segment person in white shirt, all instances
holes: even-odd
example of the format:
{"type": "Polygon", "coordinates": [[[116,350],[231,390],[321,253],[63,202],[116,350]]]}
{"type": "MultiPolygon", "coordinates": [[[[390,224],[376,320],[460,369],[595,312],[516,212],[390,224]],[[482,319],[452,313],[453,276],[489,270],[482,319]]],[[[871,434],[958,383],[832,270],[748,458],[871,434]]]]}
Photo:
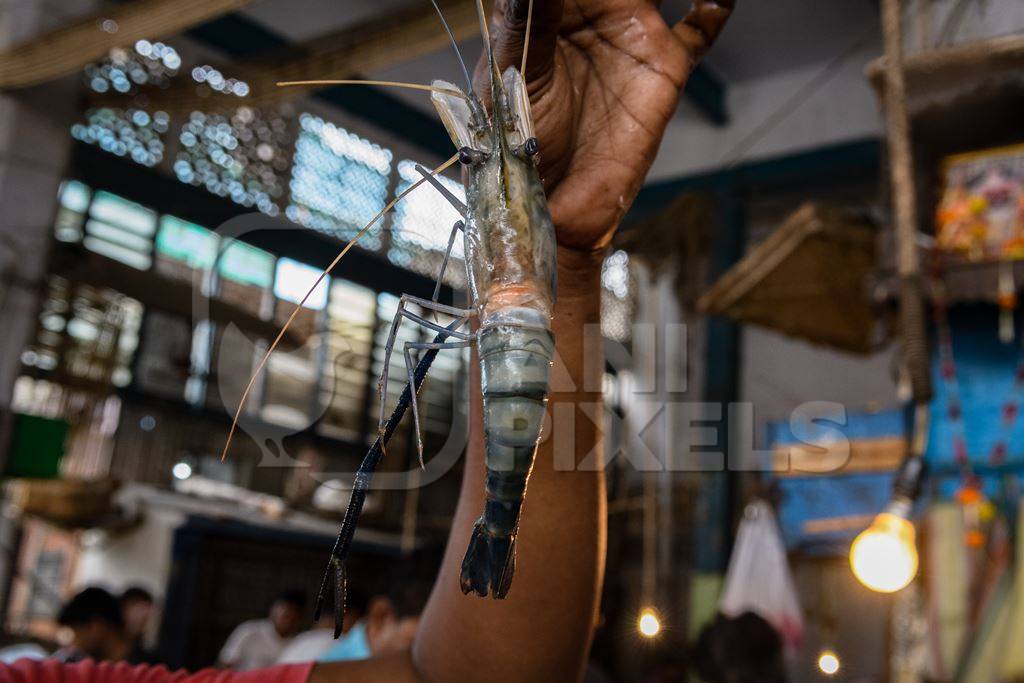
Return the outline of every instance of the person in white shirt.
{"type": "MultiPolygon", "coordinates": [[[[334,619],[329,615],[324,615],[311,629],[298,634],[283,648],[277,661],[278,664],[289,664],[321,660],[323,654],[335,647],[341,641],[334,639],[334,619]]],[[[369,600],[368,593],[355,584],[354,586],[350,577],[346,598],[346,605],[341,640],[344,641],[355,625],[365,617],[369,600]]]]}
{"type": "Polygon", "coordinates": [[[247,621],[241,624],[231,633],[221,651],[218,659],[220,666],[232,668],[237,671],[244,671],[271,666],[276,663],[284,649],[301,630],[305,605],[305,595],[298,591],[289,591],[279,596],[273,603],[270,609],[269,618],[247,621]]]}

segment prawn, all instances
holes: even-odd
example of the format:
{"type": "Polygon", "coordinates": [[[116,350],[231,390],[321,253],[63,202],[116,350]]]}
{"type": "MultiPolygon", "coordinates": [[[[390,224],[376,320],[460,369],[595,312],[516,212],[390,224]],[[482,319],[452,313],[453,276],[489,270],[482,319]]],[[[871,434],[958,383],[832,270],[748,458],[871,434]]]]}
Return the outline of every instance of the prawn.
{"type": "MultiPolygon", "coordinates": [[[[432,299],[403,294],[389,331],[382,374],[378,383],[380,412],[378,436],[356,474],[352,495],[318,594],[315,616],[317,620],[333,582],[336,638],[340,634],[344,613],[346,565],[358,519],[374,472],[397,425],[411,404],[421,467],[423,463],[423,447],[416,396],[435,355],[442,350],[478,348],[484,411],[486,475],[484,509],[476,524],[461,568],[461,591],[499,599],[507,596],[515,568],[515,545],[523,499],[539,441],[549,389],[549,372],[555,348],[550,322],[555,295],[556,256],[554,228],[536,164],[538,150],[524,77],[526,45],[522,65],[498,74],[481,0],[476,1],[491,86],[490,114],[473,90],[471,77],[437,1],[432,0],[468,83],[466,91],[441,79],[426,85],[378,81],[299,81],[278,83],[283,86],[369,83],[430,91],[432,102],[459,153],[431,172],[417,165],[422,178],[389,203],[346,245],[310,289],[311,293],[364,233],[402,198],[426,181],[454,206],[462,218],[453,225],[432,299]],[[437,333],[432,342],[406,342],[403,347],[408,383],[387,423],[384,416],[388,372],[399,326],[407,320],[437,333]],[[462,235],[470,303],[466,309],[438,303],[441,283],[457,238],[462,235]],[[466,203],[459,200],[434,176],[458,160],[467,174],[466,203]],[[446,328],[414,312],[413,307],[455,318],[446,328]],[[421,351],[424,356],[415,364],[413,355],[421,351]]],[[[227,453],[240,413],[260,371],[295,317],[294,312],[261,360],[241,398],[223,453],[227,453]]],[[[530,0],[526,30],[527,42],[533,5],[530,0]]]]}
{"type": "MultiPolygon", "coordinates": [[[[467,83],[467,90],[440,79],[428,85],[373,81],[380,85],[426,90],[459,153],[431,172],[417,165],[421,178],[391,202],[351,240],[310,289],[311,293],[364,233],[402,198],[424,182],[430,184],[462,215],[452,228],[432,299],[403,294],[390,328],[378,390],[380,400],[379,435],[356,474],[352,495],[318,594],[315,617],[319,617],[334,577],[335,638],[340,634],[344,612],[346,563],[366,493],[387,443],[408,408],[412,408],[419,459],[423,464],[423,448],[416,397],[437,352],[476,347],[480,371],[486,468],[484,509],[476,522],[461,568],[460,585],[463,593],[502,599],[508,595],[514,574],[520,515],[538,446],[549,393],[549,375],[555,348],[551,324],[556,288],[555,232],[537,166],[538,147],[524,76],[533,6],[528,2],[522,65],[498,72],[481,0],[476,0],[491,92],[490,113],[478,97],[452,32],[435,0],[431,0],[449,37],[467,83]],[[385,391],[398,328],[406,320],[437,333],[432,342],[408,341],[403,348],[408,382],[390,418],[384,422],[385,391]],[[463,308],[438,303],[440,286],[456,240],[462,235],[470,303],[463,308]],[[463,165],[466,179],[466,202],[460,201],[434,176],[457,161],[463,165]],[[446,327],[416,312],[416,308],[454,318],[446,327]],[[414,364],[416,353],[424,355],[414,364]]],[[[239,404],[235,423],[259,372],[295,316],[294,312],[259,364],[239,404]]],[[[685,21],[697,33],[706,3],[697,2],[685,21]]],[[[283,82],[279,85],[350,84],[365,80],[283,82]]]]}
{"type": "MultiPolygon", "coordinates": [[[[413,353],[477,347],[483,404],[486,475],[484,511],[477,521],[461,568],[461,591],[501,599],[507,595],[514,574],[516,541],[521,509],[538,444],[549,391],[549,373],[555,348],[550,322],[555,295],[556,256],[554,228],[536,164],[538,150],[522,68],[511,67],[499,75],[490,43],[482,2],[476,0],[492,92],[490,115],[474,92],[467,69],[459,56],[468,85],[466,93],[451,83],[438,79],[431,83],[431,99],[456,148],[468,179],[465,204],[456,198],[433,175],[421,167],[416,170],[463,215],[453,227],[432,300],[406,294],[401,297],[385,347],[384,368],[378,384],[381,436],[385,435],[384,404],[390,361],[399,327],[407,319],[451,341],[405,342],[404,353],[409,387],[416,387],[413,353]],[[439,287],[454,244],[461,232],[470,302],[466,309],[438,304],[439,287]],[[413,306],[456,318],[446,329],[409,309],[413,306]],[[475,331],[466,328],[475,320],[475,331]]],[[[423,449],[415,390],[409,393],[421,466],[423,449]]],[[[337,572],[345,556],[331,556],[337,572]]],[[[445,30],[452,34],[438,7],[445,30]]]]}

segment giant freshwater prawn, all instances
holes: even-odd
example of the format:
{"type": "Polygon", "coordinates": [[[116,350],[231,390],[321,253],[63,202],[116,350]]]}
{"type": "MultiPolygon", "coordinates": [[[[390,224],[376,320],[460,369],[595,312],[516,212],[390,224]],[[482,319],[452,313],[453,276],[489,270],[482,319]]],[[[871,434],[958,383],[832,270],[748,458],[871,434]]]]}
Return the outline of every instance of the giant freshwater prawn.
{"type": "Polygon", "coordinates": [[[466,83],[466,90],[440,79],[426,85],[381,81],[294,81],[278,85],[323,85],[374,84],[427,91],[458,152],[432,171],[416,166],[422,178],[389,202],[340,252],[306,294],[262,358],[241,397],[222,455],[227,453],[244,405],[263,367],[311,293],[367,231],[408,194],[426,182],[453,204],[461,217],[452,228],[432,299],[403,294],[390,328],[378,390],[380,403],[378,436],[356,474],[350,501],[318,594],[316,618],[333,587],[336,638],[343,622],[347,559],[367,491],[386,444],[408,408],[412,407],[419,458],[424,461],[416,395],[437,352],[476,347],[480,370],[486,469],[484,510],[476,522],[461,568],[461,591],[501,599],[507,596],[513,580],[520,515],[537,449],[549,392],[549,373],[555,348],[551,322],[556,289],[555,232],[536,162],[539,152],[525,80],[533,1],[527,7],[522,63],[498,72],[482,2],[476,0],[489,83],[490,109],[479,99],[452,32],[435,0],[431,0],[457,57],[466,83]],[[436,333],[432,342],[404,342],[403,351],[408,382],[390,418],[385,420],[385,388],[399,325],[407,321],[436,333]],[[470,305],[463,308],[438,303],[440,285],[456,239],[463,239],[470,305]],[[458,162],[462,164],[467,179],[465,203],[453,195],[435,176],[458,162]],[[446,327],[417,313],[417,308],[454,319],[446,327]]]}

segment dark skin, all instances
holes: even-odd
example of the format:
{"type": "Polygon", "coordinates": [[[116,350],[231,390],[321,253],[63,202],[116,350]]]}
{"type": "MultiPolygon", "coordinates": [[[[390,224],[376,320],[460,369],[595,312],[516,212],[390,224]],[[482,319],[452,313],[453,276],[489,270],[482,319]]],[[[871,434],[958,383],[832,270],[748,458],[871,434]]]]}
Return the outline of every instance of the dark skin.
{"type": "MultiPolygon", "coordinates": [[[[563,463],[600,460],[600,431],[589,415],[599,414],[601,394],[583,389],[598,386],[604,363],[592,338],[585,356],[584,336],[598,334],[601,262],[611,237],[642,184],[692,68],[706,52],[725,24],[735,0],[697,1],[685,20],[670,27],[651,0],[565,0],[536,0],[526,75],[540,151],[540,166],[558,241],[558,294],[552,324],[558,348],[551,399],[553,419],[538,452],[520,524],[515,581],[508,597],[501,601],[461,595],[459,571],[472,526],[483,505],[483,441],[479,390],[471,400],[471,433],[463,485],[443,565],[410,653],[363,661],[316,665],[310,680],[355,682],[578,681],[586,663],[603,577],[605,530],[604,476],[599,467],[567,468],[563,463]]],[[[490,28],[499,69],[521,62],[527,2],[510,0],[497,6],[490,28]]],[[[477,69],[478,90],[486,102],[488,83],[482,66],[477,69]]],[[[472,362],[471,386],[479,387],[476,362],[472,362]]]]}

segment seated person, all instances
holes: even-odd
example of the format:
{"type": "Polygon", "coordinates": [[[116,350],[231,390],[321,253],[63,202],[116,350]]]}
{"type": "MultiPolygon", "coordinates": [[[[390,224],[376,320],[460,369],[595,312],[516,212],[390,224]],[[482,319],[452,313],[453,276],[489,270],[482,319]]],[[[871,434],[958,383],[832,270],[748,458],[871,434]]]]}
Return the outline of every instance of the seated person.
{"type": "Polygon", "coordinates": [[[134,648],[141,653],[146,653],[146,657],[151,660],[153,659],[146,648],[146,640],[147,630],[155,612],[155,599],[151,592],[140,586],[130,586],[121,594],[119,601],[126,635],[131,639],[134,648]]]}
{"type": "Polygon", "coordinates": [[[154,663],[138,645],[126,630],[120,603],[109,591],[98,587],[89,587],[76,594],[61,610],[58,616],[58,623],[71,629],[73,635],[70,645],[54,654],[56,658],[71,662],[87,659],[117,661],[126,661],[133,664],[154,663]]]}
{"type": "Polygon", "coordinates": [[[232,668],[238,671],[246,671],[270,666],[276,663],[286,645],[299,633],[302,627],[306,602],[305,595],[300,591],[288,591],[277,597],[271,605],[268,618],[250,620],[241,624],[231,633],[221,651],[218,660],[220,666],[232,668]]]}
{"type": "Polygon", "coordinates": [[[438,549],[425,548],[392,564],[384,592],[369,599],[365,615],[336,644],[319,657],[319,661],[339,661],[356,660],[399,653],[408,650],[412,645],[420,620],[420,616],[430,595],[434,580],[440,567],[443,551],[438,549]]]}
{"type": "Polygon", "coordinates": [[[367,612],[368,596],[350,580],[346,595],[346,606],[342,634],[338,640],[334,636],[334,619],[329,616],[322,617],[311,629],[297,635],[283,649],[276,663],[285,664],[319,661],[325,653],[344,641],[355,625],[363,620],[367,612]]]}

